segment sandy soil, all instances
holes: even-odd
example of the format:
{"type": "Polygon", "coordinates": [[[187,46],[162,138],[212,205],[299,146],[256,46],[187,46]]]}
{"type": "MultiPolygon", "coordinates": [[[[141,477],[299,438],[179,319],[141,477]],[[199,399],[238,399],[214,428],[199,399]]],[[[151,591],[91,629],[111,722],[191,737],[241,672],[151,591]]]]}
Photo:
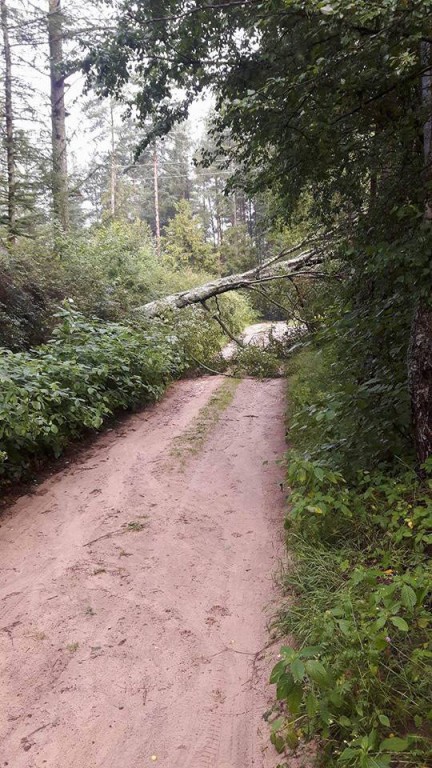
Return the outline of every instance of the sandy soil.
{"type": "Polygon", "coordinates": [[[274,462],[284,449],[283,418],[283,381],[243,381],[198,455],[189,458],[184,468],[171,454],[173,438],[183,433],[222,382],[218,377],[176,383],[161,403],[133,417],[103,436],[74,464],[43,482],[31,496],[21,497],[7,513],[0,528],[0,676],[0,765],[12,768],[142,768],[155,764],[168,768],[265,768],[279,762],[268,744],[267,727],[261,717],[272,694],[266,679],[278,647],[259,653],[268,641],[267,624],[276,590],[272,580],[281,552],[283,497],[280,486],[281,471],[274,462]]]}

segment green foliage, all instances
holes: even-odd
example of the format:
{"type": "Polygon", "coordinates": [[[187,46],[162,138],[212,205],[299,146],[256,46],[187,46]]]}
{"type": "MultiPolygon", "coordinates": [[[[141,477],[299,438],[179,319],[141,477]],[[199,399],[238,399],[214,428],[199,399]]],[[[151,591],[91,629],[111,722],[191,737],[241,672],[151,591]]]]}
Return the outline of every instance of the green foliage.
{"type": "Polygon", "coordinates": [[[170,276],[157,264],[148,228],[140,224],[113,223],[78,234],[58,236],[56,243],[61,255],[56,252],[49,233],[41,233],[37,239],[19,241],[15,248],[1,254],[0,266],[2,287],[0,291],[0,344],[15,350],[40,344],[48,338],[55,323],[54,316],[56,308],[63,299],[73,299],[76,308],[89,316],[96,315],[102,319],[121,320],[133,306],[164,293],[170,276]]]}
{"type": "Polygon", "coordinates": [[[210,244],[206,242],[205,237],[200,221],[193,215],[190,203],[185,200],[180,200],[176,205],[176,214],[167,225],[163,241],[164,263],[172,269],[177,270],[188,267],[198,271],[205,271],[211,273],[217,273],[219,269],[217,254],[210,244]]]}
{"type": "Polygon", "coordinates": [[[281,360],[272,352],[257,346],[252,345],[237,351],[235,356],[232,361],[232,370],[235,376],[253,376],[259,378],[273,378],[281,375],[281,360]]]}
{"type": "MultiPolygon", "coordinates": [[[[135,408],[160,397],[171,380],[199,362],[209,362],[222,346],[224,338],[218,325],[209,319],[204,311],[195,308],[179,313],[178,317],[147,323],[135,320],[133,324],[107,322],[94,318],[89,320],[68,305],[57,314],[57,325],[49,342],[28,352],[14,353],[3,349],[0,355],[0,374],[3,395],[0,410],[0,476],[4,482],[19,478],[27,474],[35,462],[50,456],[59,456],[69,441],[82,435],[86,430],[99,429],[107,419],[120,411],[135,408]]],[[[239,299],[240,308],[245,309],[244,303],[239,299]]]]}
{"type": "MultiPolygon", "coordinates": [[[[55,255],[49,235],[44,234],[32,241],[20,241],[14,249],[0,253],[0,344],[15,351],[35,346],[47,340],[57,321],[55,317],[57,307],[63,299],[73,300],[75,309],[90,317],[96,316],[106,321],[123,321],[135,307],[162,296],[207,282],[209,273],[195,271],[186,263],[173,268],[158,261],[148,227],[141,223],[114,221],[87,231],[60,236],[57,240],[61,255],[55,255]]],[[[222,314],[230,326],[232,319],[235,332],[240,321],[241,331],[251,315],[245,299],[226,297],[221,300],[222,314]]]]}
{"type": "Polygon", "coordinates": [[[245,225],[237,225],[229,228],[224,234],[219,250],[223,274],[226,275],[242,272],[248,270],[258,263],[257,254],[257,250],[252,241],[245,225]]]}
{"type": "Polygon", "coordinates": [[[118,6],[117,28],[89,53],[85,65],[93,83],[102,93],[125,93],[131,71],[139,73],[138,87],[131,98],[143,125],[151,118],[152,127],[143,143],[150,143],[155,134],[167,133],[175,122],[184,118],[192,98],[211,84],[216,92],[215,154],[233,160],[239,169],[238,180],[253,189],[280,191],[291,210],[312,184],[315,207],[324,214],[359,211],[369,194],[369,178],[376,171],[385,190],[386,208],[392,208],[393,196],[418,200],[428,194],[418,178],[422,162],[419,128],[424,118],[419,91],[419,80],[422,69],[420,41],[428,37],[430,0],[375,2],[364,0],[355,3],[342,0],[325,3],[314,0],[267,0],[259,5],[203,7],[185,15],[182,3],[164,0],[155,5],[138,0],[131,11],[126,0],[118,6]],[[165,17],[164,25],[155,25],[156,19],[165,17]],[[154,30],[150,39],[146,31],[149,26],[154,30]],[[191,68],[190,61],[201,63],[191,68]]]}
{"type": "Polygon", "coordinates": [[[320,339],[307,345],[301,353],[290,362],[291,379],[290,400],[290,432],[293,442],[309,457],[318,460],[328,466],[343,471],[347,477],[353,478],[358,470],[392,466],[395,460],[410,462],[413,458],[410,437],[410,411],[406,378],[406,341],[402,339],[396,323],[397,315],[394,304],[387,312],[377,312],[377,319],[368,307],[356,330],[351,327],[351,316],[336,320],[329,331],[324,330],[320,339]],[[379,345],[379,338],[384,339],[384,334],[391,334],[387,344],[379,345]]]}
{"type": "Polygon", "coordinates": [[[382,768],[402,762],[410,766],[425,766],[432,750],[432,713],[430,693],[432,683],[431,602],[432,567],[429,560],[432,543],[432,467],[427,467],[428,479],[423,485],[409,467],[401,465],[383,471],[360,468],[362,458],[367,466],[369,455],[357,459],[357,470],[346,475],[339,468],[347,465],[345,450],[350,454],[349,442],[340,442],[328,460],[326,424],[316,420],[326,392],[334,387],[331,350],[320,352],[315,349],[302,353],[295,362],[290,385],[292,399],[289,438],[294,447],[288,455],[287,482],[292,490],[286,524],[288,546],[295,551],[295,560],[285,578],[290,601],[278,619],[282,631],[296,637],[296,647],[281,649],[281,658],[271,674],[280,704],[273,726],[273,741],[282,753],[304,738],[320,737],[326,763],[364,768],[382,768]],[[314,440],[319,445],[311,451],[314,440]]]}
{"type": "Polygon", "coordinates": [[[70,309],[64,309],[60,314],[60,322],[48,343],[30,352],[14,353],[3,350],[0,363],[3,396],[0,417],[1,475],[8,479],[19,477],[26,472],[34,458],[52,455],[58,456],[71,438],[76,438],[87,429],[99,429],[106,419],[115,413],[159,398],[169,380],[181,372],[184,365],[181,349],[176,346],[177,340],[170,340],[159,331],[147,329],[137,330],[125,325],[86,320],[82,315],[70,309]]]}

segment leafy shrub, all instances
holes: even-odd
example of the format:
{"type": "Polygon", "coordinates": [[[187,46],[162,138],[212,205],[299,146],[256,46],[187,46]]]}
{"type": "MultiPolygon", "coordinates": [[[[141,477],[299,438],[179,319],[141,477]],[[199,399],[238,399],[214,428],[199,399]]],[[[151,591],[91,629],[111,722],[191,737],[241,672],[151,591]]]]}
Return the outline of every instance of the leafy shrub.
{"type": "MultiPolygon", "coordinates": [[[[285,579],[290,598],[278,621],[283,632],[294,635],[297,647],[282,647],[280,659],[272,672],[278,703],[272,725],[272,741],[281,753],[296,746],[301,738],[319,738],[325,764],[361,768],[386,768],[391,765],[426,766],[432,747],[431,665],[432,575],[430,556],[432,549],[432,466],[427,467],[429,480],[422,484],[406,463],[394,463],[372,471],[358,466],[363,462],[368,467],[371,453],[357,456],[357,467],[343,473],[352,449],[348,440],[328,450],[326,416],[320,419],[326,391],[336,388],[331,353],[308,348],[292,366],[289,438],[294,447],[288,455],[287,481],[292,490],[286,524],[289,547],[294,550],[295,561],[285,579]]],[[[339,427],[340,436],[347,428],[348,420],[339,427]]]]}
{"type": "MultiPolygon", "coordinates": [[[[36,240],[20,242],[11,252],[0,252],[0,344],[15,351],[30,348],[48,340],[57,321],[55,316],[58,305],[65,299],[73,300],[75,308],[86,316],[113,322],[122,321],[131,315],[133,309],[151,300],[207,282],[210,274],[194,270],[187,263],[182,270],[173,269],[157,259],[149,230],[142,222],[130,223],[116,221],[87,231],[62,236],[61,242],[57,239],[60,255],[54,250],[49,234],[41,234],[36,240]]],[[[238,296],[223,296],[219,301],[220,312],[228,325],[235,333],[251,321],[252,313],[246,298],[238,296]]]]}
{"type": "Polygon", "coordinates": [[[271,352],[256,346],[249,346],[238,351],[232,361],[232,369],[235,376],[254,376],[258,378],[270,378],[279,376],[281,368],[281,361],[271,352]]]}
{"type": "Polygon", "coordinates": [[[290,385],[289,390],[289,406],[290,440],[306,455],[328,466],[340,471],[351,480],[355,479],[357,470],[392,467],[396,455],[402,464],[411,461],[410,412],[405,381],[395,376],[392,370],[383,368],[376,376],[359,378],[355,360],[342,364],[338,355],[338,348],[328,339],[323,343],[307,343],[304,349],[289,362],[290,385]]]}
{"type": "Polygon", "coordinates": [[[35,457],[59,455],[69,440],[80,435],[87,429],[98,429],[108,417],[120,410],[128,409],[159,398],[170,380],[181,373],[184,367],[184,354],[176,339],[163,334],[158,327],[138,329],[115,323],[104,323],[98,320],[88,321],[76,311],[67,308],[61,312],[61,321],[48,343],[30,352],[13,353],[5,350],[1,353],[0,369],[3,397],[0,406],[0,425],[1,475],[7,479],[19,478],[27,471],[35,457]]]}
{"type": "MultiPolygon", "coordinates": [[[[70,439],[78,437],[87,429],[99,429],[107,418],[118,412],[157,400],[163,393],[169,382],[200,362],[210,361],[220,350],[225,338],[220,328],[203,309],[192,307],[160,320],[147,322],[135,317],[133,324],[105,322],[97,318],[88,320],[68,303],[56,316],[57,325],[47,343],[28,352],[0,351],[0,374],[3,397],[0,406],[0,477],[7,480],[21,477],[27,472],[35,458],[41,459],[50,455],[59,456],[70,439]]],[[[248,307],[243,300],[230,302],[232,313],[231,322],[240,321],[248,307]]]]}

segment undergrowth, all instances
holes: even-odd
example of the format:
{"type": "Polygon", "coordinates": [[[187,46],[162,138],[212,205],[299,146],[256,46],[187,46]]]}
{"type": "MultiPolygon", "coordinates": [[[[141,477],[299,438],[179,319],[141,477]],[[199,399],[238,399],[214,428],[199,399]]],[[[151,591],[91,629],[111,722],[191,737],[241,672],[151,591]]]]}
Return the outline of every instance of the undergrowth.
{"type": "MultiPolygon", "coordinates": [[[[288,435],[293,446],[288,455],[287,476],[291,492],[286,523],[288,548],[294,553],[294,562],[284,581],[290,600],[277,619],[281,631],[294,638],[294,644],[281,648],[281,658],[272,671],[271,681],[276,685],[277,704],[271,717],[272,741],[284,759],[304,740],[316,739],[323,764],[362,768],[387,768],[391,766],[426,766],[432,764],[432,640],[431,636],[432,464],[426,466],[427,479],[421,483],[413,470],[399,461],[369,470],[356,467],[346,474],[339,468],[344,466],[343,443],[330,452],[316,425],[324,390],[331,391],[328,362],[318,350],[310,349],[299,356],[291,383],[289,421],[295,425],[288,435]]],[[[344,424],[338,424],[339,434],[343,435],[344,424]]]]}
{"type": "Polygon", "coordinates": [[[234,375],[239,376],[250,376],[262,379],[267,378],[273,378],[280,375],[281,367],[281,360],[271,351],[252,345],[237,351],[235,356],[232,361],[231,369],[234,375]]]}
{"type": "Polygon", "coordinates": [[[192,367],[198,355],[206,360],[220,349],[224,338],[218,327],[206,318],[206,313],[192,308],[181,315],[147,323],[135,319],[134,324],[109,322],[87,318],[67,305],[57,313],[57,325],[48,342],[27,352],[0,351],[0,377],[3,397],[0,406],[0,486],[27,476],[50,456],[58,457],[70,440],[78,438],[87,430],[98,430],[112,415],[159,399],[170,382],[192,367]]]}

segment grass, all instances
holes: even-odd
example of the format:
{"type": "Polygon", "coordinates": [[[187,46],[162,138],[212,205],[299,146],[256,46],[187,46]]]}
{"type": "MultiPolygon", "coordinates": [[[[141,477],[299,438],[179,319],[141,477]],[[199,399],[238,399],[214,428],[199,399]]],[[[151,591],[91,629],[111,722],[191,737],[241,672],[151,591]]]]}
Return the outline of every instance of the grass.
{"type": "Polygon", "coordinates": [[[146,528],[148,524],[147,522],[143,522],[139,520],[129,521],[124,527],[126,532],[139,532],[146,528]]]}
{"type": "Polygon", "coordinates": [[[200,411],[188,429],[179,436],[174,439],[171,455],[179,459],[182,468],[190,457],[198,454],[206,441],[209,434],[219,421],[221,415],[231,403],[241,379],[227,378],[212,396],[208,402],[200,411]]]}

